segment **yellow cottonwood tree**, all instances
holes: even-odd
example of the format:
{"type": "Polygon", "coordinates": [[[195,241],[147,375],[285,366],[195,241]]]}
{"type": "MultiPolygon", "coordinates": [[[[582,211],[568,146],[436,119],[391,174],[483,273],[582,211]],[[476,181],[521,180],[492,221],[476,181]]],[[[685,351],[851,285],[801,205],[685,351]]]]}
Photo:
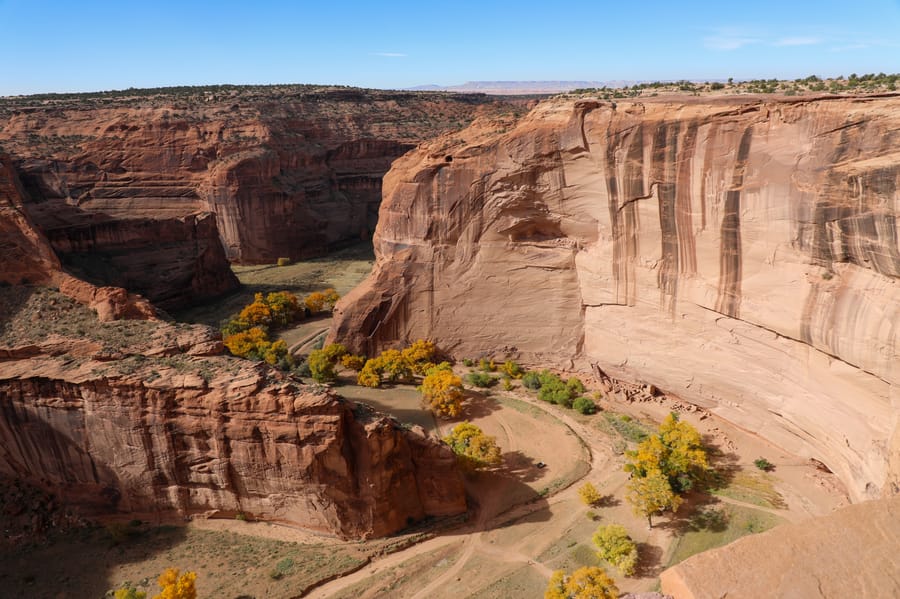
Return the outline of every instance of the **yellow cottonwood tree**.
{"type": "Polygon", "coordinates": [[[582,567],[575,571],[569,576],[565,575],[564,571],[560,570],[553,573],[544,596],[547,599],[616,599],[619,593],[618,589],[612,580],[601,567],[582,567]]]}
{"type": "Polygon", "coordinates": [[[196,578],[197,576],[195,572],[186,572],[182,575],[177,568],[169,568],[158,578],[158,583],[161,588],[161,593],[155,596],[154,599],[196,599],[197,595],[195,585],[196,578]]]}
{"type": "Polygon", "coordinates": [[[455,417],[460,415],[463,395],[463,387],[461,379],[449,370],[432,368],[424,378],[422,384],[418,389],[422,393],[424,402],[438,415],[442,417],[455,417]]]}
{"type": "Polygon", "coordinates": [[[652,529],[652,516],[663,511],[670,511],[675,512],[682,503],[681,497],[674,493],[666,476],[658,470],[652,470],[645,476],[633,476],[627,485],[627,492],[626,499],[631,504],[636,515],[646,517],[648,522],[648,527],[652,529]]]}
{"type": "Polygon", "coordinates": [[[450,435],[443,439],[450,447],[458,457],[464,466],[473,469],[478,469],[498,465],[502,460],[500,448],[496,445],[496,441],[494,437],[486,435],[477,425],[464,421],[453,428],[450,435]]]}

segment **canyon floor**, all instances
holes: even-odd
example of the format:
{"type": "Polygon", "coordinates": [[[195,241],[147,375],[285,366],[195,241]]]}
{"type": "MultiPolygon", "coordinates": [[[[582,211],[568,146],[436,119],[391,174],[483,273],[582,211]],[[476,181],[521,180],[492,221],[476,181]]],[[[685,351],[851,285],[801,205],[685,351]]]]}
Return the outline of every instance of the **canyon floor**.
{"type": "MultiPolygon", "coordinates": [[[[621,591],[647,591],[657,589],[659,572],[693,554],[784,522],[801,522],[849,502],[837,477],[760,440],[755,436],[674,398],[662,396],[640,402],[619,401],[613,393],[600,400],[601,411],[588,417],[539,401],[517,382],[513,391],[470,392],[461,419],[441,422],[419,408],[418,393],[408,385],[374,391],[355,386],[346,374],[335,388],[340,393],[444,436],[458,420],[470,419],[496,438],[504,454],[503,465],[494,471],[471,474],[466,479],[471,508],[468,519],[374,541],[346,542],[279,525],[231,520],[198,520],[188,523],[109,522],[54,537],[52,542],[0,553],[0,584],[15,596],[64,598],[97,597],[127,582],[154,593],[156,576],[168,566],[197,571],[200,596],[243,597],[407,597],[436,599],[446,597],[540,597],[553,570],[599,564],[590,539],[599,524],[621,523],[639,545],[640,563],[635,578],[614,577],[621,591]],[[697,427],[715,453],[715,465],[722,479],[714,493],[692,495],[675,516],[658,518],[649,531],[645,521],[634,516],[624,497],[626,478],[623,453],[673,410],[697,427]],[[576,489],[589,480],[606,496],[600,506],[581,504],[576,489]],[[776,466],[770,474],[759,471],[752,463],[761,456],[776,466]]],[[[177,315],[179,320],[216,324],[252,299],[253,293],[284,289],[305,293],[330,286],[344,294],[367,274],[372,264],[371,247],[354,246],[324,259],[301,262],[285,267],[263,266],[234,268],[244,287],[239,292],[208,305],[177,315]]],[[[294,347],[316,338],[330,323],[322,319],[282,334],[294,347]]],[[[459,365],[459,375],[472,370],[459,365]]]]}

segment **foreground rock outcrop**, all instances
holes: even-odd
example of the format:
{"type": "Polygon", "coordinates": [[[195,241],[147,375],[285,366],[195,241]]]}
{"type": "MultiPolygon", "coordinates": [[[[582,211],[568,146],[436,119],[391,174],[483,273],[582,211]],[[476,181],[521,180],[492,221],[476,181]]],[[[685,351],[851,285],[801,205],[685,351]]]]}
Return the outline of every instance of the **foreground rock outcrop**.
{"type": "Polygon", "coordinates": [[[696,555],[660,575],[662,591],[678,599],[698,599],[780,597],[900,597],[900,571],[897,566],[896,553],[900,543],[900,498],[891,498],[849,506],[829,515],[801,524],[784,525],[767,532],[742,538],[727,546],[696,555]]]}
{"type": "MultiPolygon", "coordinates": [[[[381,194],[381,179],[393,160],[420,142],[469,123],[476,114],[517,111],[527,100],[508,101],[477,94],[398,92],[305,86],[234,87],[218,86],[0,99],[0,146],[13,155],[33,202],[28,207],[40,228],[54,229],[63,249],[77,239],[71,259],[98,278],[110,271],[79,259],[85,238],[90,237],[91,251],[126,259],[137,248],[123,247],[118,235],[131,238],[141,229],[151,233],[147,220],[184,219],[201,212],[216,213],[218,231],[230,260],[246,263],[274,262],[278,257],[299,258],[321,253],[337,245],[369,237],[376,223],[381,194]],[[118,223],[140,218],[140,224],[118,223]]],[[[139,273],[144,260],[138,249],[132,273],[139,273]]],[[[183,260],[189,263],[196,258],[185,250],[183,260]]],[[[198,234],[199,243],[205,244],[207,237],[198,234]]],[[[148,277],[141,289],[152,286],[148,277]]]]}
{"type": "Polygon", "coordinates": [[[408,431],[392,419],[290,380],[265,364],[221,356],[222,344],[217,334],[207,327],[143,321],[98,323],[90,310],[47,288],[7,287],[0,290],[0,301],[7,311],[0,320],[0,474],[46,489],[69,505],[79,506],[84,514],[130,513],[140,516],[234,515],[284,522],[350,538],[387,535],[429,516],[448,516],[466,511],[465,494],[455,458],[448,448],[416,427],[408,431]]]}
{"type": "Polygon", "coordinates": [[[369,279],[340,302],[331,335],[354,350],[370,352],[415,338],[433,338],[456,356],[507,355],[529,362],[646,381],[694,402],[794,453],[820,460],[843,479],[855,500],[896,492],[900,478],[900,440],[897,403],[900,396],[900,253],[897,224],[900,213],[900,98],[880,97],[798,99],[708,98],[609,102],[563,99],[543,103],[511,130],[508,122],[483,120],[456,136],[438,139],[399,159],[385,178],[383,203],[375,240],[377,264],[369,279]]]}

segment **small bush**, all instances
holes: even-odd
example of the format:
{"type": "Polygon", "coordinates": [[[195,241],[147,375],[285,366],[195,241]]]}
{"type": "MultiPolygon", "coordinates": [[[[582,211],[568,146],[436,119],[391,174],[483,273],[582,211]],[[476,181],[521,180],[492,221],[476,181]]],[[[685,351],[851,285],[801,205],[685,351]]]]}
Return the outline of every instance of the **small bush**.
{"type": "Polygon", "coordinates": [[[584,415],[590,415],[596,413],[597,407],[593,401],[586,397],[579,397],[573,401],[573,408],[578,412],[584,415]]]}
{"type": "Polygon", "coordinates": [[[515,362],[511,360],[506,360],[500,369],[507,375],[512,378],[521,378],[524,372],[522,368],[515,362]]]}
{"type": "Polygon", "coordinates": [[[541,385],[539,374],[533,371],[528,371],[530,372],[525,373],[522,379],[522,383],[524,387],[532,390],[536,390],[540,389],[541,385]]]}
{"type": "Polygon", "coordinates": [[[294,565],[294,562],[292,558],[288,557],[283,559],[277,563],[274,569],[268,575],[274,580],[280,580],[290,573],[294,565]]]}
{"type": "Polygon", "coordinates": [[[488,388],[496,384],[497,378],[486,373],[472,372],[467,375],[467,379],[470,384],[476,387],[483,388],[488,388]]]}
{"type": "Polygon", "coordinates": [[[511,379],[509,378],[504,378],[503,381],[503,387],[505,391],[512,391],[514,388],[514,386],[511,379]]]}
{"type": "Polygon", "coordinates": [[[573,397],[585,393],[585,388],[582,382],[576,377],[570,377],[566,382],[566,386],[570,393],[573,397]]]}
{"type": "Polygon", "coordinates": [[[569,408],[572,406],[572,396],[571,392],[566,385],[561,379],[557,378],[549,380],[542,385],[538,393],[538,398],[542,400],[569,408]]]}
{"type": "Polygon", "coordinates": [[[497,367],[493,360],[487,360],[489,359],[482,358],[479,362],[479,367],[481,371],[486,372],[492,372],[496,371],[497,367]]]}
{"type": "Polygon", "coordinates": [[[587,482],[579,488],[578,493],[582,502],[590,506],[594,506],[600,503],[602,499],[602,495],[591,482],[587,482]]]}
{"type": "Polygon", "coordinates": [[[279,257],[277,260],[277,266],[281,267],[286,266],[291,264],[291,259],[287,257],[279,257]]]}
{"type": "Polygon", "coordinates": [[[754,461],[754,465],[759,469],[763,471],[768,472],[774,469],[774,465],[765,458],[760,457],[754,461]]]}
{"type": "Polygon", "coordinates": [[[462,363],[463,361],[464,366],[469,367],[471,367],[470,368],[474,366],[474,363],[472,359],[468,358],[463,358],[462,363]]]}

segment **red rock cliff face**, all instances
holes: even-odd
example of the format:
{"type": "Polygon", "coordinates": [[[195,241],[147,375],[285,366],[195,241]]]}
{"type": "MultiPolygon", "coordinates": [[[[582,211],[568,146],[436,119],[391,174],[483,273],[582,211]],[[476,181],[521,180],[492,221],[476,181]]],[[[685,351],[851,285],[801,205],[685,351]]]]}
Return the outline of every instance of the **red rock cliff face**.
{"type": "MultiPolygon", "coordinates": [[[[348,403],[284,382],[266,383],[265,373],[242,371],[229,382],[215,380],[207,385],[199,375],[163,371],[157,380],[138,370],[132,375],[97,376],[96,370],[111,370],[108,363],[88,360],[73,365],[70,358],[0,362],[0,472],[49,488],[66,502],[101,512],[232,515],[241,511],[256,518],[282,521],[347,537],[391,534],[426,516],[447,516],[465,511],[465,499],[454,459],[447,448],[415,431],[407,431],[382,415],[358,420],[348,403]]],[[[208,368],[222,366],[225,358],[207,358],[189,367],[208,368]]]]}
{"type": "Polygon", "coordinates": [[[900,465],[897,400],[900,381],[900,257],[897,227],[900,172],[900,99],[890,97],[805,100],[710,99],[630,102],[555,100],[541,104],[510,133],[486,122],[458,136],[437,140],[399,159],[385,179],[385,195],[375,239],[377,264],[370,278],[340,303],[332,335],[353,349],[370,351],[420,336],[434,339],[456,355],[509,354],[531,363],[600,370],[653,383],[704,406],[797,454],[819,458],[841,476],[857,500],[896,490],[900,465]]]}
{"type": "MultiPolygon", "coordinates": [[[[16,173],[10,155],[0,154],[0,282],[10,285],[32,284],[55,285],[66,295],[94,309],[102,322],[125,317],[142,319],[155,318],[157,312],[144,298],[128,293],[125,289],[107,286],[97,287],[71,275],[65,271],[47,239],[35,225],[23,208],[25,193],[16,173]]],[[[4,306],[0,321],[8,316],[8,307],[4,306]]]]}
{"type": "MultiPolygon", "coordinates": [[[[34,209],[38,225],[65,226],[60,220],[60,204],[75,205],[78,210],[119,220],[138,218],[182,218],[200,211],[216,212],[218,229],[229,259],[246,263],[273,262],[279,257],[299,258],[324,252],[332,246],[370,236],[377,219],[382,177],[393,160],[422,141],[469,122],[477,113],[510,111],[517,108],[501,100],[478,95],[389,92],[301,87],[278,88],[169,91],[140,96],[87,95],[46,99],[7,99],[0,106],[0,144],[16,157],[27,189],[44,207],[34,209]]],[[[120,248],[98,240],[96,250],[113,252],[120,248]]]]}
{"type": "Polygon", "coordinates": [[[0,473],[38,485],[93,514],[113,512],[167,516],[200,514],[232,517],[240,511],[254,518],[284,522],[352,538],[391,534],[427,516],[448,516],[466,511],[462,478],[451,450],[419,429],[407,430],[389,418],[287,379],[266,365],[221,356],[221,341],[206,327],[147,322],[89,323],[90,312],[69,305],[51,290],[0,289],[7,312],[0,320],[0,473]],[[84,327],[85,335],[74,339],[66,332],[74,326],[84,327]],[[36,311],[39,321],[27,317],[36,311]]]}

